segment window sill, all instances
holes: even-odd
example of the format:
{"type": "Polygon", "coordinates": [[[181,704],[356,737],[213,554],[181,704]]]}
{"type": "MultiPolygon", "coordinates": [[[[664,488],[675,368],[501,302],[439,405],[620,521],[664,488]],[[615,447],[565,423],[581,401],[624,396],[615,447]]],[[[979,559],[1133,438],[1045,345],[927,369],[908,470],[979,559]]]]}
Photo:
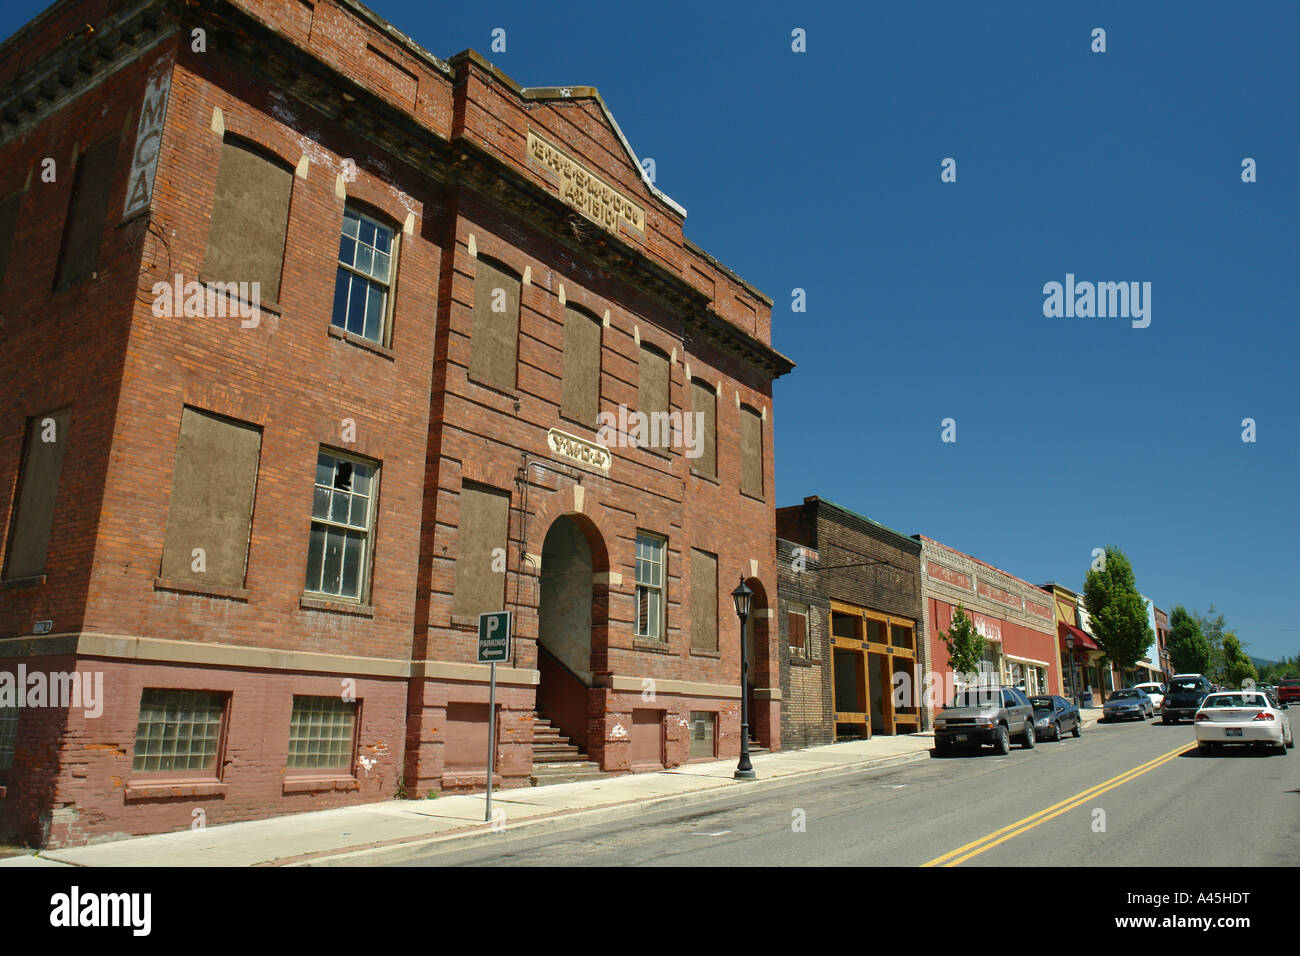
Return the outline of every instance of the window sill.
{"type": "Polygon", "coordinates": [[[331,792],[353,792],[360,789],[360,782],[353,776],[336,777],[286,776],[283,783],[282,792],[288,794],[331,792]]]}
{"type": "Polygon", "coordinates": [[[154,581],[154,589],[232,599],[238,601],[247,602],[251,594],[250,590],[243,588],[238,588],[156,577],[154,581]]]}
{"type": "Polygon", "coordinates": [[[698,478],[720,487],[720,479],[715,475],[700,471],[692,467],[690,470],[692,477],[698,478]]]}
{"type": "Polygon", "coordinates": [[[455,627],[478,629],[479,618],[452,614],[450,617],[450,624],[455,627]]]}
{"type": "Polygon", "coordinates": [[[300,599],[300,608],[347,614],[365,617],[374,617],[374,606],[333,600],[304,595],[300,599]]]}
{"type": "Polygon", "coordinates": [[[805,667],[812,667],[816,662],[810,660],[805,658],[792,656],[789,660],[789,664],[792,666],[805,667]]]}
{"type": "Polygon", "coordinates": [[[364,350],[369,351],[391,361],[395,361],[395,353],[390,349],[384,346],[331,324],[327,327],[329,336],[339,339],[364,350]]]}
{"type": "Polygon", "coordinates": [[[141,801],[218,796],[224,796],[228,786],[220,781],[209,779],[188,780],[182,779],[161,779],[129,783],[125,789],[124,794],[126,801],[141,801]]]}
{"type": "Polygon", "coordinates": [[[9,579],[0,582],[0,590],[20,589],[22,588],[42,586],[46,583],[46,574],[40,575],[9,579]]]}
{"type": "Polygon", "coordinates": [[[766,503],[765,497],[755,495],[742,489],[738,492],[741,496],[762,503],[766,503]]]}
{"type": "Polygon", "coordinates": [[[666,642],[645,638],[635,638],[633,642],[633,649],[655,653],[668,654],[672,653],[670,646],[666,642]]]}
{"type": "Polygon", "coordinates": [[[720,660],[722,654],[718,651],[712,651],[705,649],[698,649],[692,648],[689,653],[691,657],[697,657],[715,659],[720,660]]]}
{"type": "MultiPolygon", "coordinates": [[[[278,299],[263,298],[259,296],[259,301],[255,304],[259,312],[266,312],[279,316],[283,316],[283,309],[278,299]]],[[[205,289],[205,300],[207,287],[220,283],[227,283],[233,280],[226,280],[216,279],[200,273],[195,279],[205,289]]],[[[240,305],[254,306],[252,301],[241,298],[237,295],[231,295],[227,294],[226,297],[229,302],[234,304],[237,310],[240,305]]],[[[232,317],[228,308],[226,317],[232,317]]],[[[237,312],[233,317],[239,317],[237,312]]]]}

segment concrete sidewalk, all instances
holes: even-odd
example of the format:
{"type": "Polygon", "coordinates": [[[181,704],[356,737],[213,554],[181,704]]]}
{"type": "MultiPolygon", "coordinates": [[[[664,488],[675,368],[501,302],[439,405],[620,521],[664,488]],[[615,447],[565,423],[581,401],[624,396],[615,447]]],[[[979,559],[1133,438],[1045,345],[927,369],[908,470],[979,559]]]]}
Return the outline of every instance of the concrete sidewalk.
{"type": "MultiPolygon", "coordinates": [[[[226,866],[391,864],[411,861],[429,844],[464,838],[492,839],[494,825],[484,822],[486,796],[474,793],[420,801],[397,800],[126,839],[87,846],[38,852],[0,860],[0,867],[57,865],[111,867],[152,866],[226,866]]],[[[526,826],[533,833],[581,824],[590,825],[642,815],[670,803],[679,807],[714,799],[731,788],[768,789],[815,778],[927,759],[933,746],[933,733],[919,733],[757,755],[752,760],[758,780],[734,780],[735,759],[693,763],[662,772],[619,776],[601,780],[498,791],[493,798],[494,814],[504,813],[504,830],[513,833],[526,826]]],[[[1084,710],[1084,727],[1095,723],[1101,712],[1084,710]]]]}

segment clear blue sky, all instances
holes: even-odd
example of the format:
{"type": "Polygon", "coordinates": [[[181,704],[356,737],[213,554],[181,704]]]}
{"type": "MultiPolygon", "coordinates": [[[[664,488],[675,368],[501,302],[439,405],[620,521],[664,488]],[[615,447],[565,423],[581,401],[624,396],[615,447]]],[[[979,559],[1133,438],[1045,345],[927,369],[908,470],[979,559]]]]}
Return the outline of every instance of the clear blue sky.
{"type": "MultiPolygon", "coordinates": [[[[438,56],[474,47],[522,84],[598,86],[638,155],[655,159],[658,185],[688,209],[687,235],[774,298],[774,345],[799,364],[775,389],[777,504],[818,493],[910,534],[920,531],[1038,584],[1052,579],[1079,588],[1093,548],[1115,543],[1133,560],[1139,588],[1164,609],[1218,607],[1257,657],[1298,653],[1296,476],[1300,462],[1297,396],[1297,237],[1300,233],[1300,6],[1292,2],[1200,3],[744,3],[564,4],[372,0],[372,8],[438,56]],[[1151,325],[1137,330],[1124,318],[1044,318],[1042,286],[1070,272],[1081,280],[1151,282],[1151,325]],[[1257,160],[1258,183],[1241,183],[1242,158],[1257,160]],[[940,162],[957,160],[957,183],[940,183],[940,162]],[[794,287],[807,289],[808,312],[791,313],[794,287]],[[1107,53],[1090,52],[1094,27],[1106,29],[1107,53]],[[957,422],[957,442],[941,443],[941,419],[957,422]],[[1242,418],[1257,421],[1257,442],[1242,442],[1242,418]],[[807,32],[807,53],[790,51],[795,27],[807,32]],[[506,52],[490,51],[496,27],[506,29],[506,52]]],[[[14,0],[0,14],[0,33],[9,34],[45,4],[14,0]]]]}

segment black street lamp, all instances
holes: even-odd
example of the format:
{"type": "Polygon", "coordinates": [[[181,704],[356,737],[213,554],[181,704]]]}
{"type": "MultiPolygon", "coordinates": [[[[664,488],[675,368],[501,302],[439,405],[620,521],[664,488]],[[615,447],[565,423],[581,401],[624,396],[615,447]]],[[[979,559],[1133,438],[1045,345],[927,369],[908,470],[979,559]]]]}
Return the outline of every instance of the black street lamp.
{"type": "Polygon", "coordinates": [[[747,691],[747,677],[748,665],[746,639],[746,624],[751,608],[753,593],[745,584],[741,574],[739,586],[731,593],[737,614],[740,620],[740,642],[742,675],[741,688],[741,749],[738,766],[734,773],[736,779],[755,779],[756,775],[750,762],[749,745],[749,725],[747,691]]]}
{"type": "Polygon", "coordinates": [[[1075,639],[1073,633],[1067,632],[1066,641],[1069,653],[1070,669],[1070,690],[1073,704],[1077,707],[1079,702],[1075,690],[1075,668],[1074,645],[1075,639]]]}

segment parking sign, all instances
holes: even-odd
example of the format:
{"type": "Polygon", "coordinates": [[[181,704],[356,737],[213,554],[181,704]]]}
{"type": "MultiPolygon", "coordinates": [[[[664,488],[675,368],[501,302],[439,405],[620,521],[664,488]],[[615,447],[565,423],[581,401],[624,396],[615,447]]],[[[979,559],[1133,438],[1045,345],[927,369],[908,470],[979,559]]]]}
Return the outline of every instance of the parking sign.
{"type": "Polygon", "coordinates": [[[511,612],[502,611],[479,614],[477,663],[504,663],[510,659],[511,631],[511,612]]]}

